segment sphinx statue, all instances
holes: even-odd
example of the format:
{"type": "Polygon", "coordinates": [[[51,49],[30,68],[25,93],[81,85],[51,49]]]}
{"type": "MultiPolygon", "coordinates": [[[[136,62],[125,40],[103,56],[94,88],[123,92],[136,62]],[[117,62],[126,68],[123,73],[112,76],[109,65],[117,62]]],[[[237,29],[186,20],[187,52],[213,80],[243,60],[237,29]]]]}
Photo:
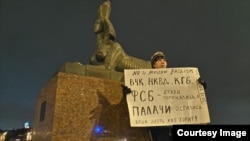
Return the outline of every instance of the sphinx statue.
{"type": "Polygon", "coordinates": [[[38,93],[35,109],[34,122],[32,140],[41,141],[66,141],[70,140],[79,141],[102,141],[106,140],[113,141],[121,140],[138,141],[150,141],[150,135],[147,128],[134,128],[130,126],[129,115],[126,98],[123,92],[124,78],[124,69],[149,68],[151,67],[151,62],[127,55],[119,43],[115,41],[116,34],[113,26],[110,20],[110,11],[111,13],[110,1],[105,1],[100,6],[98,10],[98,18],[95,24],[95,33],[97,37],[97,49],[90,58],[90,64],[83,65],[79,62],[65,62],[38,93]]]}
{"type": "Polygon", "coordinates": [[[147,68],[151,68],[151,66],[150,61],[148,61],[128,55],[119,43],[115,41],[116,35],[116,33],[113,25],[110,20],[111,8],[111,4],[109,0],[107,0],[100,5],[98,11],[97,10],[98,17],[94,25],[94,33],[96,34],[97,40],[96,46],[97,48],[95,52],[91,55],[90,60],[90,64],[93,65],[101,65],[105,67],[105,69],[108,69],[120,72],[124,72],[124,69],[134,69],[147,68]]]}

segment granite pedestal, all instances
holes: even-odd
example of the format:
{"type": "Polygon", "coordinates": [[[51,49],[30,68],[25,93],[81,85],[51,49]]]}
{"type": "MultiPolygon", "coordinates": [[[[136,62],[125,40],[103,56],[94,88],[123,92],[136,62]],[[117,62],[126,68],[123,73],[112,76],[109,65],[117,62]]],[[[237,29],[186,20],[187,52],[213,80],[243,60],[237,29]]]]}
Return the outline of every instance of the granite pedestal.
{"type": "MultiPolygon", "coordinates": [[[[126,102],[126,98],[122,93],[121,84],[124,83],[118,79],[123,79],[123,76],[117,77],[113,80],[109,79],[112,73],[108,72],[105,73],[110,76],[105,76],[106,78],[101,78],[103,74],[98,77],[88,76],[82,71],[87,68],[77,66],[83,70],[76,73],[73,72],[78,69],[71,70],[71,72],[67,72],[64,65],[48,82],[40,91],[38,95],[35,110],[33,133],[33,140],[36,141],[118,141],[122,140],[131,141],[150,141],[150,136],[147,128],[134,128],[130,127],[128,111],[126,102]]],[[[95,73],[95,67],[93,67],[91,75],[95,73]]],[[[98,76],[98,72],[101,69],[96,69],[96,74],[98,76]]]]}

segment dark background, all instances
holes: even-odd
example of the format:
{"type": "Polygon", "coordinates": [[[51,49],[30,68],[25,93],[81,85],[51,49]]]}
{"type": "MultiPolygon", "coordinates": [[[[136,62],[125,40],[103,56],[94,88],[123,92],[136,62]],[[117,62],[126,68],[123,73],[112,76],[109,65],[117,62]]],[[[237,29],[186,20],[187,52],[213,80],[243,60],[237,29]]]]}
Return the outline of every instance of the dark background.
{"type": "MultiPolygon", "coordinates": [[[[142,59],[149,60],[153,52],[159,50],[164,51],[167,56],[169,67],[198,67],[202,77],[208,84],[206,91],[207,98],[210,114],[212,124],[250,124],[250,52],[249,47],[250,31],[249,27],[250,23],[250,5],[248,0],[111,0],[112,7],[111,20],[116,30],[117,36],[117,40],[128,54],[142,59]]],[[[40,90],[57,70],[67,61],[78,61],[84,64],[89,64],[88,59],[95,50],[96,39],[93,30],[93,26],[97,16],[96,11],[103,0],[1,0],[0,7],[1,12],[0,25],[0,129],[9,129],[22,127],[25,121],[33,122],[34,110],[37,95],[40,90]]]]}

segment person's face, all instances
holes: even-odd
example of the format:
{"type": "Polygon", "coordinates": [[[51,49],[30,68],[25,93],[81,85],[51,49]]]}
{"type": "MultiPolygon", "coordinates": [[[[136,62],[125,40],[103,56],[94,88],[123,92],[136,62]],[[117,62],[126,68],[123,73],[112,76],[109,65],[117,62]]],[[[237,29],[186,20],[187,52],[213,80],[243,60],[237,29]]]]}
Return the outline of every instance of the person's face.
{"type": "Polygon", "coordinates": [[[166,59],[158,59],[153,66],[155,69],[162,68],[167,68],[167,63],[166,59]]]}

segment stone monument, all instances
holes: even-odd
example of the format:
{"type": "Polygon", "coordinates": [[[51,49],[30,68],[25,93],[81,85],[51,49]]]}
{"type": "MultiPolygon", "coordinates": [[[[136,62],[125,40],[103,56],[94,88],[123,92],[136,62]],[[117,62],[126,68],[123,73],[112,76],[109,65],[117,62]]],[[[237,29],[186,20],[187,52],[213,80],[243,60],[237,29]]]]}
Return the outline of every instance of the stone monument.
{"type": "Polygon", "coordinates": [[[124,84],[123,69],[150,68],[150,62],[134,57],[127,55],[119,43],[115,41],[116,34],[113,26],[109,18],[111,10],[110,1],[105,1],[100,6],[98,10],[98,18],[95,24],[95,33],[97,36],[97,49],[90,58],[90,64],[84,65],[79,62],[67,62],[57,71],[40,91],[37,97],[34,119],[33,134],[33,140],[36,141],[118,141],[122,140],[131,141],[150,141],[150,135],[147,128],[135,128],[130,127],[126,98],[123,93],[121,85],[124,84]]]}

